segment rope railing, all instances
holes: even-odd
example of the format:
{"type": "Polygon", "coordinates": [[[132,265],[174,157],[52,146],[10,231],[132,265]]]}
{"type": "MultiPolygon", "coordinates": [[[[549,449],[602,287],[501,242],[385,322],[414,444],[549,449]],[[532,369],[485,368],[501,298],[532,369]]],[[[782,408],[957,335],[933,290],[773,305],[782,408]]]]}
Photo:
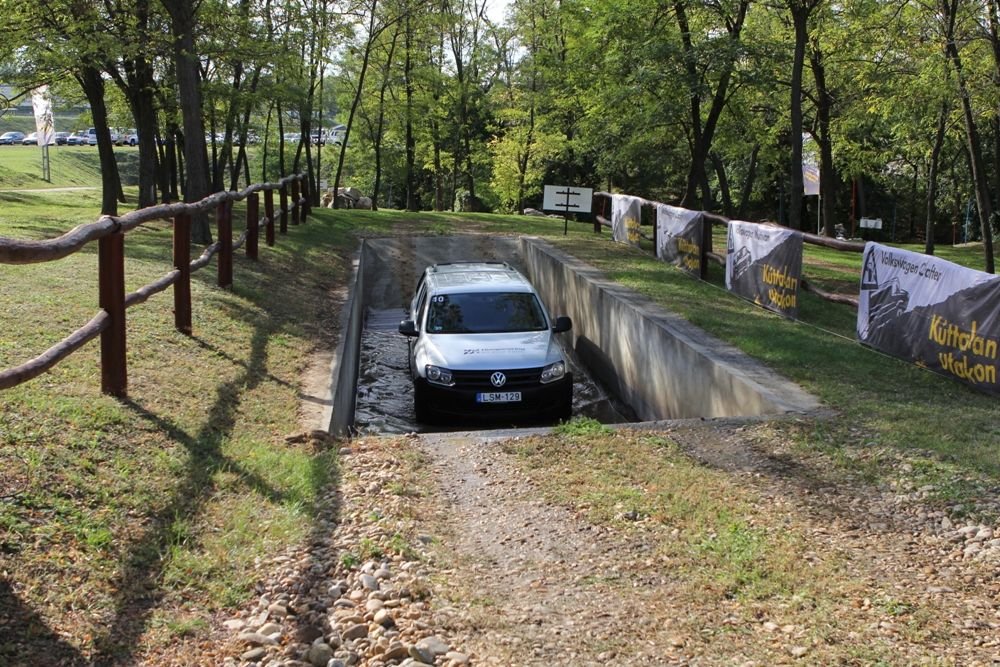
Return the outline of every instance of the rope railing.
{"type": "Polygon", "coordinates": [[[218,192],[194,203],[169,203],[132,211],[120,216],[103,216],[95,222],[78,226],[55,238],[44,240],[22,240],[0,237],[0,264],[25,264],[55,261],[69,256],[95,240],[100,244],[98,274],[100,311],[87,323],[41,354],[17,366],[0,371],[0,390],[11,388],[41,375],[93,339],[101,337],[102,392],[121,397],[127,396],[125,333],[125,311],[174,286],[175,327],[183,333],[192,334],[190,276],[218,255],[218,283],[221,288],[232,285],[232,253],[245,246],[248,259],[257,260],[259,229],[264,226],[267,246],[275,245],[273,191],[279,190],[282,204],[280,221],[282,234],[287,233],[287,218],[291,211],[294,226],[304,222],[310,212],[307,176],[299,174],[288,176],[275,183],[255,184],[241,191],[218,192]],[[173,271],[127,295],[124,290],[124,235],[143,224],[169,218],[173,223],[173,271]],[[197,259],[190,259],[191,216],[215,209],[219,239],[204,250],[197,259]],[[232,203],[248,199],[246,210],[246,228],[234,243],[232,236],[232,203]],[[265,194],[265,216],[259,214],[259,192],[265,194]],[[288,187],[292,190],[291,202],[288,196],[288,187]]]}
{"type": "MultiPolygon", "coordinates": [[[[702,217],[707,223],[704,233],[705,241],[701,245],[702,256],[701,261],[701,278],[706,278],[706,267],[709,260],[724,267],[725,257],[711,251],[711,225],[726,227],[732,220],[716,213],[702,212],[702,217]]],[[[865,244],[831,238],[807,232],[801,232],[804,243],[825,247],[841,251],[863,253],[865,244]]],[[[810,283],[804,278],[800,278],[800,284],[802,288],[815,294],[824,300],[858,307],[858,297],[853,295],[838,294],[826,291],[810,283]]],[[[599,231],[600,227],[612,227],[612,221],[600,213],[594,213],[595,231],[599,231]]],[[[611,201],[611,193],[600,191],[593,194],[595,200],[600,199],[602,204],[600,210],[606,214],[607,209],[603,204],[611,201]]],[[[636,196],[642,207],[651,207],[655,213],[656,206],[661,203],[636,196]]],[[[640,231],[640,237],[657,246],[656,227],[654,223],[654,234],[650,236],[640,231]]],[[[596,212],[599,207],[595,204],[592,208],[596,212]]],[[[775,225],[775,223],[758,223],[775,225]]]]}

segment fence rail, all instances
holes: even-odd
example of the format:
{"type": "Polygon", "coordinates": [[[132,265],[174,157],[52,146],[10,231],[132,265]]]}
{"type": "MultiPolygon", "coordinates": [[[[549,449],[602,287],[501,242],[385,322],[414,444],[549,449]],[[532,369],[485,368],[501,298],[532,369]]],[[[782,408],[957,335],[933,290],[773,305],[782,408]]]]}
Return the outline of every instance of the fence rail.
{"type": "MultiPolygon", "coordinates": [[[[704,225],[703,240],[701,247],[700,275],[703,280],[707,277],[707,262],[712,261],[723,266],[725,265],[725,257],[712,251],[712,226],[728,226],[730,219],[717,214],[702,212],[703,220],[709,224],[704,225]]],[[[810,244],[847,252],[864,253],[864,244],[836,239],[802,231],[803,242],[810,244]]],[[[599,231],[601,227],[612,227],[612,221],[607,217],[612,195],[607,192],[600,191],[594,193],[594,209],[595,231],[599,231]]],[[[800,284],[803,290],[809,291],[828,301],[858,307],[858,296],[832,293],[808,282],[805,278],[800,278],[800,284]]],[[[655,212],[658,202],[636,197],[644,208],[651,208],[655,219],[655,212]]],[[[655,252],[657,246],[656,225],[653,225],[654,233],[652,237],[642,233],[643,238],[653,243],[655,252]]]]}
{"type": "Polygon", "coordinates": [[[218,286],[225,287],[232,285],[232,253],[245,245],[247,258],[257,260],[260,225],[265,226],[265,242],[269,247],[275,244],[275,219],[273,191],[280,193],[280,233],[285,235],[290,212],[293,225],[304,223],[310,212],[307,178],[303,173],[284,177],[276,183],[255,184],[241,191],[218,192],[197,202],[163,204],[133,211],[120,216],[103,216],[95,222],[81,225],[55,238],[43,240],[23,240],[0,237],[0,264],[25,264],[55,261],[67,257],[94,241],[99,241],[98,304],[101,310],[87,323],[36,357],[15,367],[0,371],[0,390],[11,388],[37,377],[95,338],[101,337],[102,392],[120,397],[127,396],[127,380],[125,334],[125,311],[173,285],[175,327],[184,334],[192,334],[190,276],[218,255],[218,286]],[[124,235],[148,221],[172,219],[173,227],[173,271],[127,295],[124,290],[124,235]],[[192,215],[216,211],[218,240],[193,261],[190,257],[190,228],[192,215]],[[232,236],[232,204],[247,198],[245,230],[234,243],[232,236]],[[265,194],[265,217],[259,215],[259,192],[265,194]]]}

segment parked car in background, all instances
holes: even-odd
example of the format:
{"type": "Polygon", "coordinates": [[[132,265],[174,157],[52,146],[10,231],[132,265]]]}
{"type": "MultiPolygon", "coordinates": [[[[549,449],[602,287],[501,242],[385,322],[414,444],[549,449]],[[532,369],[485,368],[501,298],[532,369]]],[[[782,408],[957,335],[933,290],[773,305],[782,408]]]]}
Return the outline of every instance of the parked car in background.
{"type": "Polygon", "coordinates": [[[70,135],[68,132],[57,132],[53,134],[56,145],[65,145],[70,135]]]}
{"type": "Polygon", "coordinates": [[[10,145],[21,144],[25,137],[24,133],[16,131],[9,131],[0,135],[0,145],[10,145]]]}
{"type": "Polygon", "coordinates": [[[87,145],[96,146],[98,142],[96,128],[88,128],[86,131],[87,145]]]}
{"type": "Polygon", "coordinates": [[[70,134],[67,138],[67,145],[88,145],[88,134],[84,131],[77,131],[70,134]]]}
{"type": "Polygon", "coordinates": [[[37,132],[31,132],[22,139],[21,144],[24,145],[37,145],[38,141],[37,140],[37,132]]]}
{"type": "Polygon", "coordinates": [[[121,143],[125,145],[136,146],[139,142],[137,131],[134,129],[127,129],[121,136],[121,143]]]}

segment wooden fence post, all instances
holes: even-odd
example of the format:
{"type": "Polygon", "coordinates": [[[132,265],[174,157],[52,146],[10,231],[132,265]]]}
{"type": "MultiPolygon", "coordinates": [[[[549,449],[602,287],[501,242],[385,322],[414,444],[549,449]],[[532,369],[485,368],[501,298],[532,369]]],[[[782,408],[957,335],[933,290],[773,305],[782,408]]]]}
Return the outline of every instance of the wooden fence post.
{"type": "Polygon", "coordinates": [[[187,335],[192,335],[192,319],[190,273],[191,216],[183,212],[174,218],[173,233],[173,264],[179,275],[174,285],[174,304],[175,326],[178,331],[187,335]]]}
{"type": "Polygon", "coordinates": [[[279,230],[281,234],[286,234],[288,227],[288,193],[287,184],[282,183],[279,193],[280,193],[280,221],[279,230]]]}
{"type": "Polygon", "coordinates": [[[269,246],[275,246],[275,240],[274,209],[273,190],[269,188],[265,191],[265,215],[267,219],[266,226],[266,244],[269,246]]]}
{"type": "Polygon", "coordinates": [[[247,200],[246,217],[247,240],[246,241],[246,256],[253,260],[258,260],[259,214],[259,194],[255,192],[250,194],[247,200]]]}
{"type": "Polygon", "coordinates": [[[308,175],[303,175],[302,180],[302,198],[303,204],[302,217],[302,221],[305,222],[308,215],[311,214],[311,205],[309,181],[308,175]]]}
{"type": "MultiPolygon", "coordinates": [[[[607,219],[607,215],[606,208],[608,197],[604,196],[600,196],[601,206],[601,212],[600,216],[607,219]]],[[[595,213],[594,218],[594,233],[601,233],[601,228],[602,226],[599,220],[597,215],[595,213]]]]}
{"type": "Polygon", "coordinates": [[[300,225],[300,207],[299,180],[296,176],[291,183],[291,193],[292,205],[291,220],[293,225],[300,225]]]}
{"type": "Polygon", "coordinates": [[[702,237],[699,268],[699,277],[703,280],[707,280],[708,276],[708,255],[711,250],[712,234],[712,224],[703,214],[702,219],[702,237]]]}
{"type": "Polygon", "coordinates": [[[232,266],[233,254],[231,210],[231,201],[222,201],[217,208],[217,220],[219,241],[220,245],[217,269],[218,273],[218,285],[223,288],[232,286],[232,266]]]}
{"type": "Polygon", "coordinates": [[[119,230],[99,240],[99,305],[110,316],[109,325],[101,334],[101,364],[102,392],[120,398],[126,398],[127,392],[126,341],[124,261],[124,233],[119,230]]]}

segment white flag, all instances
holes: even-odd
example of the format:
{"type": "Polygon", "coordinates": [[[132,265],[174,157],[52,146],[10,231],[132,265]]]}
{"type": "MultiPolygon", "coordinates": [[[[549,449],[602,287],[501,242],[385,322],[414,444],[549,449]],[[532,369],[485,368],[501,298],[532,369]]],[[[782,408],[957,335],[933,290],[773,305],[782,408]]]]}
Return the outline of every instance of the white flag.
{"type": "Polygon", "coordinates": [[[47,85],[36,88],[32,92],[32,102],[36,124],[37,142],[39,146],[45,146],[54,143],[54,125],[50,98],[47,85]]]}
{"type": "Polygon", "coordinates": [[[802,166],[803,194],[807,196],[814,195],[820,195],[820,171],[817,158],[815,142],[809,134],[803,132],[802,139],[802,166]]]}

